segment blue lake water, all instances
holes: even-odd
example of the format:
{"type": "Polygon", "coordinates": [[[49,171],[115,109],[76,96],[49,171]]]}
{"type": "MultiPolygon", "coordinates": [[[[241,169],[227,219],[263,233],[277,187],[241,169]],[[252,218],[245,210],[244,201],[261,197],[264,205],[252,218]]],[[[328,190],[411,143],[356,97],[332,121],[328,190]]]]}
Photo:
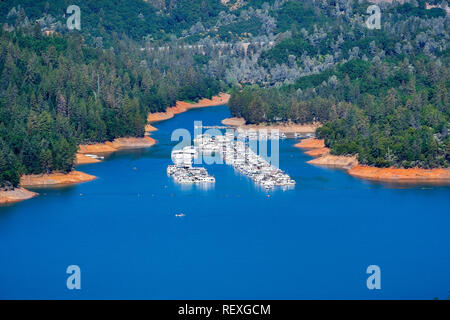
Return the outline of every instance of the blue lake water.
{"type": "Polygon", "coordinates": [[[93,299],[97,298],[128,299],[361,299],[448,299],[450,287],[450,187],[427,186],[395,187],[363,181],[347,175],[344,171],[316,167],[306,164],[309,157],[293,146],[295,139],[280,140],[280,167],[298,182],[293,190],[265,192],[255,187],[252,181],[225,165],[207,165],[208,171],[216,177],[215,186],[207,190],[198,187],[184,188],[175,184],[166,172],[171,150],[176,143],[169,140],[175,128],[193,129],[193,120],[202,120],[204,125],[216,125],[229,115],[228,108],[224,106],[194,110],[155,125],[160,130],[153,134],[159,143],[150,149],[114,153],[101,163],[81,166],[77,169],[99,177],[94,181],[65,188],[39,189],[40,196],[11,206],[0,207],[0,299],[93,299]],[[66,285],[66,267],[77,264],[81,269],[81,290],[67,290],[66,285]],[[381,290],[368,290],[366,269],[370,264],[381,267],[381,290]],[[174,214],[183,212],[187,216],[180,218],[174,214]]]}

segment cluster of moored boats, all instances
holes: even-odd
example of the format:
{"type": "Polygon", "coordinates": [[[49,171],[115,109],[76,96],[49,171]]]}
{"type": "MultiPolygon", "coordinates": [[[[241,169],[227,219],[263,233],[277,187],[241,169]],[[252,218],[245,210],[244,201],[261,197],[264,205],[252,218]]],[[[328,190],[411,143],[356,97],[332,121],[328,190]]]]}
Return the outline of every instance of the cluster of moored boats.
{"type": "Polygon", "coordinates": [[[167,175],[172,176],[176,183],[186,184],[207,183],[215,183],[215,178],[209,174],[205,167],[196,167],[192,166],[193,160],[196,155],[197,157],[197,152],[195,148],[188,146],[181,149],[172,151],[172,160],[175,164],[167,166],[167,175]]]}
{"type": "Polygon", "coordinates": [[[193,166],[193,161],[198,155],[200,151],[203,154],[216,154],[220,155],[219,159],[223,159],[225,163],[231,165],[239,172],[249,177],[257,184],[267,189],[271,189],[278,186],[285,187],[294,186],[296,183],[290,176],[254,152],[249,146],[249,141],[258,139],[262,140],[267,139],[282,139],[287,137],[284,133],[272,132],[269,134],[263,131],[248,130],[250,131],[238,131],[236,135],[233,131],[228,131],[223,135],[212,136],[207,134],[197,135],[194,140],[194,146],[187,146],[181,149],[171,151],[174,164],[167,167],[167,174],[173,177],[175,182],[183,184],[206,183],[215,183],[215,178],[203,167],[193,166]]]}
{"type": "MultiPolygon", "coordinates": [[[[262,129],[258,130],[253,129],[245,130],[237,129],[237,138],[241,140],[266,140],[285,139],[289,137],[283,132],[279,133],[279,130],[273,130],[270,132],[267,130],[262,129]]],[[[297,139],[300,138],[310,138],[314,137],[314,134],[310,133],[303,134],[301,133],[294,133],[289,136],[297,139]]]]}
{"type": "Polygon", "coordinates": [[[253,140],[253,134],[238,134],[237,141],[233,132],[228,132],[223,136],[212,136],[205,134],[197,136],[194,140],[195,145],[197,146],[198,150],[204,153],[219,152],[227,164],[232,165],[236,170],[252,179],[257,184],[267,189],[270,189],[279,186],[285,187],[294,186],[296,182],[287,174],[280,169],[272,165],[267,161],[252,150],[244,140],[253,140]]]}
{"type": "Polygon", "coordinates": [[[285,133],[281,133],[281,134],[277,131],[270,132],[270,133],[265,130],[255,130],[251,129],[249,130],[238,130],[237,134],[237,138],[240,140],[269,140],[282,139],[286,139],[287,137],[285,133]]]}

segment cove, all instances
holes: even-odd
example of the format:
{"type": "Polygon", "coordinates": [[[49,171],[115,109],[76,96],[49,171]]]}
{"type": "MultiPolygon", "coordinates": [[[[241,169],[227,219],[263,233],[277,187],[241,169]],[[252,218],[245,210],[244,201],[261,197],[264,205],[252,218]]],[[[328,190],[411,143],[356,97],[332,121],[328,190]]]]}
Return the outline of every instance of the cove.
{"type": "Polygon", "coordinates": [[[236,172],[230,166],[213,164],[205,167],[216,177],[215,185],[207,189],[196,186],[177,186],[166,173],[166,167],[171,164],[170,151],[179,142],[171,141],[171,133],[179,127],[194,131],[194,121],[202,121],[204,126],[220,125],[221,120],[230,116],[227,106],[189,110],[154,126],[158,128],[152,135],[159,143],[145,150],[119,151],[109,156],[104,162],[79,166],[79,170],[99,177],[94,181],[64,188],[39,188],[40,196],[14,205],[0,207],[0,298],[7,299],[325,299],[446,299],[450,288],[450,188],[442,186],[395,186],[365,181],[347,175],[344,171],[317,167],[305,163],[312,158],[293,146],[297,142],[292,139],[280,140],[280,168],[288,173],[297,183],[293,190],[274,190],[269,193],[257,188],[250,179],[236,172]],[[81,290],[68,290],[66,268],[75,264],[81,268],[81,290]],[[366,268],[377,264],[381,270],[381,290],[368,290],[366,268]]]}

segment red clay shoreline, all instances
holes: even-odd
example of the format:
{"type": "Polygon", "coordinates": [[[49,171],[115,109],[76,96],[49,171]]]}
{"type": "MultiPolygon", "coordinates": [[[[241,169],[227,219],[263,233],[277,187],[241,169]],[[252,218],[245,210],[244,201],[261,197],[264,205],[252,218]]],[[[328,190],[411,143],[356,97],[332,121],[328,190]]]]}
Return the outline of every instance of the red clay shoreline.
{"type": "Polygon", "coordinates": [[[305,139],[294,145],[296,147],[307,150],[305,153],[316,158],[306,162],[315,165],[347,169],[347,173],[355,177],[367,180],[374,181],[394,183],[423,184],[431,184],[450,185],[450,169],[444,168],[427,169],[419,168],[379,168],[370,166],[360,165],[355,156],[338,156],[330,154],[330,149],[326,147],[323,140],[311,138],[312,139],[305,139]]]}
{"type": "Polygon", "coordinates": [[[96,177],[80,171],[74,170],[68,173],[53,173],[49,174],[29,175],[25,175],[21,177],[20,181],[20,185],[24,187],[39,187],[43,186],[66,185],[75,184],[83,182],[91,181],[96,179],[96,177]]]}
{"type": "Polygon", "coordinates": [[[148,115],[147,120],[148,124],[146,128],[146,132],[150,132],[158,130],[154,127],[151,124],[173,118],[176,115],[187,111],[191,109],[202,108],[207,107],[218,106],[227,104],[230,98],[230,94],[225,93],[221,93],[217,96],[215,96],[210,99],[202,99],[197,103],[191,103],[183,101],[177,101],[175,106],[169,107],[165,112],[151,113],[148,115]]]}
{"type": "Polygon", "coordinates": [[[76,165],[100,162],[98,158],[92,157],[111,153],[115,152],[119,150],[128,149],[132,149],[145,148],[150,147],[156,144],[156,140],[148,136],[142,138],[130,137],[118,138],[112,141],[108,141],[104,143],[86,144],[78,146],[80,147],[76,155],[76,165]]]}
{"type": "Polygon", "coordinates": [[[22,187],[19,187],[12,190],[1,190],[0,193],[0,205],[14,203],[33,198],[34,197],[38,195],[37,193],[33,192],[22,187]]]}

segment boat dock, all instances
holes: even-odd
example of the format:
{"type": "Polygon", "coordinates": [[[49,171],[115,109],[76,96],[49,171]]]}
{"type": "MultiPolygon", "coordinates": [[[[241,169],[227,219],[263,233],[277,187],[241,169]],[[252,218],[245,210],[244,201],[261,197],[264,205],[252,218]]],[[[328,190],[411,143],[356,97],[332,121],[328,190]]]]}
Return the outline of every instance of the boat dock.
{"type": "Polygon", "coordinates": [[[232,127],[226,126],[194,126],[194,128],[212,129],[233,129],[232,127]]]}
{"type": "Polygon", "coordinates": [[[210,136],[206,134],[198,135],[194,140],[195,145],[197,146],[200,152],[208,153],[213,152],[220,152],[226,163],[233,166],[236,170],[252,179],[257,184],[267,189],[271,189],[277,186],[286,187],[294,186],[296,183],[291,177],[280,169],[272,165],[260,156],[253,152],[246,142],[239,140],[235,141],[234,134],[228,133],[224,136],[210,136]]]}
{"type": "Polygon", "coordinates": [[[176,183],[185,184],[215,183],[215,178],[208,174],[207,168],[199,167],[193,167],[192,164],[194,157],[198,154],[195,148],[189,146],[179,150],[173,150],[171,155],[174,165],[169,165],[167,168],[167,174],[173,178],[176,183]]]}

